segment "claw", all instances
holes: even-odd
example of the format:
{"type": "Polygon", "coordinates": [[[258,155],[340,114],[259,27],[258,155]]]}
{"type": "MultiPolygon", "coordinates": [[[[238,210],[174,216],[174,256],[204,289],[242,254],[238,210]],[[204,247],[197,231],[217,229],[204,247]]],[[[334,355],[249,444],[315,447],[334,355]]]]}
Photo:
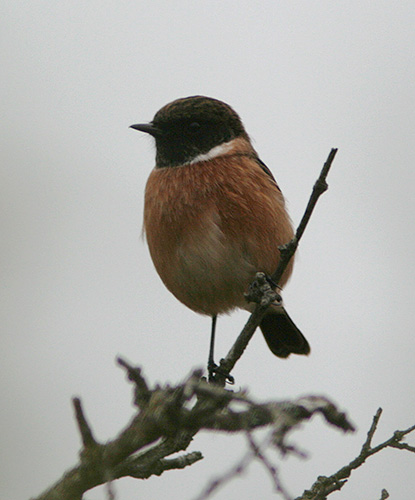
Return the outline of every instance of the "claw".
{"type": "Polygon", "coordinates": [[[215,363],[208,362],[208,381],[211,383],[216,383],[224,379],[226,383],[230,385],[234,385],[235,381],[234,377],[225,370],[219,366],[215,363]]]}

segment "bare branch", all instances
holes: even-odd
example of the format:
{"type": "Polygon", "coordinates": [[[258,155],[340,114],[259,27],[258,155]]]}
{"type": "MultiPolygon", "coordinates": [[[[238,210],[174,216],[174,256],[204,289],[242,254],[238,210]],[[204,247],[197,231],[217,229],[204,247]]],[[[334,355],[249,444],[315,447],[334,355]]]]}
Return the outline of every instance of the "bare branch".
{"type": "Polygon", "coordinates": [[[255,441],[253,437],[251,432],[247,431],[247,435],[248,441],[254,457],[258,459],[264,466],[269,473],[273,482],[275,490],[278,493],[286,500],[290,500],[291,498],[285,488],[284,488],[280,479],[277,467],[269,460],[262,449],[263,447],[258,445],[255,441]]]}
{"type": "Polygon", "coordinates": [[[91,429],[87,421],[83,411],[81,402],[80,398],[73,398],[72,401],[75,411],[75,415],[79,430],[81,435],[83,446],[86,448],[97,445],[97,443],[94,437],[91,429]]]}
{"type": "Polygon", "coordinates": [[[378,423],[382,413],[382,408],[378,408],[378,409],[375,415],[374,415],[372,423],[368,431],[366,440],[362,446],[361,453],[366,453],[369,449],[370,451],[371,444],[374,434],[376,431],[378,423]]]}
{"type": "MultiPolygon", "coordinates": [[[[233,392],[199,378],[200,371],[192,372],[181,385],[150,388],[140,369],[123,362],[119,363],[128,369],[137,396],[137,386],[144,388],[147,404],[141,404],[128,426],[114,439],[104,444],[97,442],[83,412],[79,398],[74,399],[75,413],[83,444],[79,464],[65,474],[59,481],[35,500],[81,500],[83,493],[98,485],[107,483],[108,498],[114,497],[113,480],[127,476],[142,479],[161,474],[169,470],[190,466],[203,458],[200,452],[193,452],[170,458],[165,458],[187,449],[196,433],[201,429],[243,433],[248,436],[249,448],[247,454],[225,474],[211,482],[198,498],[205,499],[220,486],[245,470],[253,460],[259,460],[270,475],[277,492],[285,498],[290,498],[280,479],[277,467],[269,460],[265,452],[266,446],[271,445],[283,454],[301,453],[286,440],[291,431],[314,415],[319,414],[331,425],[346,432],[355,429],[345,414],[338,409],[329,399],[321,396],[308,396],[289,401],[256,402],[244,391],[233,392]],[[269,428],[269,434],[266,443],[257,444],[251,432],[258,428],[269,428]]],[[[346,483],[352,471],[361,466],[368,457],[388,447],[415,452],[415,447],[403,442],[404,437],[415,430],[415,426],[396,432],[387,440],[376,446],[371,445],[382,413],[380,408],[375,415],[360,452],[357,457],[330,477],[320,477],[309,491],[305,491],[297,500],[323,500],[332,492],[340,490],[346,483]]]]}
{"type": "Polygon", "coordinates": [[[278,284],[291,258],[294,254],[297,248],[299,242],[304,232],[319,198],[328,188],[328,185],[326,179],[338,149],[336,148],[332,148],[318,178],[313,187],[312,192],[304,214],[298,227],[294,238],[287,244],[281,247],[280,246],[281,258],[278,267],[271,277],[274,283],[278,284]]]}
{"type": "Polygon", "coordinates": [[[142,457],[135,457],[128,459],[119,467],[115,471],[115,478],[119,478],[129,476],[138,479],[146,479],[154,475],[160,476],[165,471],[176,469],[182,469],[195,463],[203,458],[203,455],[199,452],[192,452],[172,459],[167,459],[161,458],[143,463],[142,457]]]}
{"type": "MultiPolygon", "coordinates": [[[[354,428],[347,418],[327,398],[311,396],[291,401],[257,403],[243,391],[235,393],[197,378],[198,371],[191,373],[183,383],[173,387],[169,386],[149,388],[141,371],[121,361],[122,366],[128,369],[137,396],[137,386],[144,387],[147,403],[141,404],[129,425],[114,439],[103,444],[95,441],[90,427],[87,423],[79,399],[74,400],[78,425],[81,429],[83,444],[80,463],[68,472],[53,486],[35,500],[80,500],[84,492],[96,486],[127,476],[143,479],[176,468],[187,467],[202,459],[202,454],[196,452],[166,459],[170,455],[187,449],[194,435],[202,429],[245,433],[260,427],[268,427],[272,433],[272,443],[285,454],[295,449],[286,442],[286,434],[316,413],[320,413],[328,422],[345,431],[354,428]]],[[[255,455],[271,473],[272,467],[258,447],[255,455]]],[[[108,485],[108,494],[112,495],[112,485],[108,485]]]]}
{"type": "Polygon", "coordinates": [[[138,408],[143,409],[147,406],[151,394],[148,387],[147,383],[145,379],[142,375],[140,367],[134,367],[130,365],[127,361],[120,357],[117,358],[117,363],[121,366],[126,369],[128,376],[129,380],[135,384],[135,396],[134,403],[138,408]]]}
{"type": "Polygon", "coordinates": [[[116,498],[112,480],[110,480],[106,483],[106,487],[107,499],[110,500],[115,500],[116,498]]]}
{"type": "MultiPolygon", "coordinates": [[[[220,361],[219,369],[214,379],[215,383],[224,386],[228,376],[243,353],[246,347],[264,316],[269,305],[280,296],[271,288],[263,273],[257,273],[256,278],[251,286],[251,290],[248,295],[248,299],[257,302],[256,307],[233,345],[225,358],[220,361]],[[258,291],[262,292],[258,298],[258,291]],[[252,288],[256,290],[252,294],[252,288]]],[[[271,278],[272,283],[277,286],[289,262],[296,250],[319,198],[328,188],[326,179],[338,149],[333,148],[330,152],[317,180],[314,185],[313,189],[304,214],[292,240],[279,248],[281,254],[278,266],[271,278]]]]}
{"type": "MultiPolygon", "coordinates": [[[[389,439],[374,447],[371,444],[375,433],[377,429],[378,423],[383,410],[379,408],[374,416],[365,441],[358,456],[347,465],[343,467],[334,474],[328,477],[320,476],[310,490],[305,491],[302,496],[295,500],[324,500],[332,492],[340,489],[345,485],[353,470],[357,469],[365,462],[367,458],[375,454],[388,447],[403,449],[407,450],[411,452],[415,452],[415,448],[411,446],[401,442],[405,436],[415,430],[415,425],[403,431],[395,431],[389,439]]],[[[386,490],[382,490],[382,498],[388,498],[388,494],[386,490]]]]}
{"type": "Polygon", "coordinates": [[[228,482],[244,472],[252,460],[252,454],[249,450],[242,458],[238,463],[233,466],[227,471],[220,476],[209,482],[207,486],[202,491],[194,500],[205,500],[211,496],[217,490],[228,482]]]}

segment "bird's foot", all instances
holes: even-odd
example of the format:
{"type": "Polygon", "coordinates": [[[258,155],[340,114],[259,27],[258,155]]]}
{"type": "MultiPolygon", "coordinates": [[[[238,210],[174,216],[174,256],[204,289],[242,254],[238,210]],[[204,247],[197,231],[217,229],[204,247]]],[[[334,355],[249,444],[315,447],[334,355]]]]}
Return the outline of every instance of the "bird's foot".
{"type": "Polygon", "coordinates": [[[216,364],[213,360],[208,362],[208,379],[209,383],[220,384],[221,386],[224,382],[234,386],[235,381],[234,377],[228,373],[226,369],[221,366],[216,364]]]}
{"type": "Polygon", "coordinates": [[[273,302],[282,302],[282,299],[278,292],[274,289],[282,289],[272,280],[271,276],[264,274],[266,273],[258,272],[255,277],[255,278],[249,286],[248,291],[245,295],[246,300],[249,302],[253,302],[258,303],[262,305],[269,304],[273,302]]]}

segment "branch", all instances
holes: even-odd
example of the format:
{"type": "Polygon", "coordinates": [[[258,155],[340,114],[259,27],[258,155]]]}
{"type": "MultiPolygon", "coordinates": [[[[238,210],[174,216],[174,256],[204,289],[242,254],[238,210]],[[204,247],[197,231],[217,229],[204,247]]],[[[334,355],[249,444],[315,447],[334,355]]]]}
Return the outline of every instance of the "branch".
{"type": "Polygon", "coordinates": [[[277,468],[270,462],[261,450],[263,446],[256,443],[253,438],[252,434],[248,431],[246,432],[249,445],[248,450],[239,462],[238,462],[222,475],[209,482],[207,486],[204,489],[194,500],[205,500],[208,498],[221,487],[228,482],[244,472],[255,458],[259,460],[264,466],[270,475],[276,491],[284,496],[285,500],[289,500],[290,498],[282,485],[279,477],[277,468]]]}
{"type": "MultiPolygon", "coordinates": [[[[273,289],[263,273],[258,273],[254,281],[247,296],[247,300],[256,302],[256,306],[254,311],[251,315],[237,339],[224,359],[221,359],[219,369],[214,378],[215,383],[224,386],[229,375],[236,363],[240,358],[258,326],[265,315],[269,305],[280,297],[273,289]]],[[[313,212],[319,198],[328,188],[326,179],[338,149],[333,148],[330,152],[317,180],[314,185],[313,189],[304,214],[292,240],[279,248],[281,254],[278,266],[271,278],[272,283],[277,286],[289,262],[296,250],[313,212]]]]}
{"type": "Polygon", "coordinates": [[[304,214],[296,231],[294,238],[287,244],[280,247],[281,257],[277,269],[270,278],[277,284],[278,284],[291,258],[294,254],[298,246],[300,240],[307,226],[318,200],[323,193],[328,189],[328,185],[326,179],[337,152],[337,148],[332,148],[318,178],[313,187],[312,192],[304,214]]]}
{"type": "MultiPolygon", "coordinates": [[[[192,465],[203,458],[200,452],[193,452],[167,459],[171,455],[187,449],[196,433],[203,429],[248,433],[254,429],[268,427],[271,432],[273,446],[285,454],[295,449],[286,442],[287,434],[301,423],[319,412],[327,422],[344,431],[353,430],[353,425],[327,398],[311,396],[291,401],[273,401],[262,403],[256,402],[243,391],[234,393],[200,379],[200,371],[192,372],[183,383],[174,387],[168,386],[150,388],[140,369],[133,367],[123,360],[117,360],[126,369],[129,379],[133,382],[137,412],[125,429],[114,439],[103,444],[97,442],[87,421],[79,398],[74,399],[74,404],[83,447],[80,453],[80,462],[50,488],[34,500],[81,500],[83,493],[96,486],[127,476],[143,479],[174,469],[179,469],[192,465]]],[[[255,457],[261,460],[271,473],[272,467],[261,452],[255,452],[255,457]]]]}
{"type": "Polygon", "coordinates": [[[161,458],[157,460],[148,461],[147,463],[140,457],[133,458],[126,461],[114,470],[114,474],[113,478],[117,479],[128,476],[138,479],[147,479],[153,475],[159,476],[165,471],[184,468],[195,463],[203,458],[203,455],[199,452],[191,452],[172,459],[161,458]]]}
{"type": "Polygon", "coordinates": [[[86,448],[95,446],[97,443],[94,437],[91,429],[87,421],[82,408],[81,400],[78,398],[73,398],[72,402],[73,402],[74,409],[79,431],[81,435],[83,446],[86,448]]]}
{"type": "MultiPolygon", "coordinates": [[[[345,485],[353,470],[357,469],[365,462],[367,458],[375,454],[388,447],[403,449],[415,453],[415,447],[409,445],[401,442],[404,437],[415,430],[415,425],[403,431],[395,431],[391,437],[379,445],[372,447],[372,440],[377,429],[378,423],[383,410],[379,408],[374,416],[365,441],[358,456],[348,464],[329,477],[320,476],[309,491],[307,490],[299,497],[295,500],[325,500],[328,495],[333,492],[341,489],[345,485]]],[[[389,495],[386,490],[382,490],[381,499],[386,499],[389,495]]]]}
{"type": "Polygon", "coordinates": [[[290,500],[290,496],[286,490],[283,486],[280,478],[278,470],[275,465],[271,462],[265,454],[265,452],[261,450],[262,447],[257,444],[254,439],[251,432],[247,432],[248,439],[253,455],[262,463],[269,474],[273,483],[276,492],[280,494],[285,500],[290,500]]]}

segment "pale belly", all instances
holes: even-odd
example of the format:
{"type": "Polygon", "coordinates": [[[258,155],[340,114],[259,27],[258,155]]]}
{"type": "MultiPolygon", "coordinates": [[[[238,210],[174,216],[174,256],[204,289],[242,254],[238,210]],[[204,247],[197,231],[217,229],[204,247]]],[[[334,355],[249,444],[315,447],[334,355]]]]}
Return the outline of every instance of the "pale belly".
{"type": "Polygon", "coordinates": [[[190,308],[197,312],[210,315],[214,315],[228,312],[235,308],[245,307],[246,303],[244,296],[248,286],[254,277],[256,270],[249,258],[241,247],[230,241],[222,234],[218,226],[214,224],[206,225],[201,224],[200,231],[193,232],[193,237],[179,246],[176,251],[176,259],[175,272],[164,281],[170,291],[181,301],[190,308]]]}

